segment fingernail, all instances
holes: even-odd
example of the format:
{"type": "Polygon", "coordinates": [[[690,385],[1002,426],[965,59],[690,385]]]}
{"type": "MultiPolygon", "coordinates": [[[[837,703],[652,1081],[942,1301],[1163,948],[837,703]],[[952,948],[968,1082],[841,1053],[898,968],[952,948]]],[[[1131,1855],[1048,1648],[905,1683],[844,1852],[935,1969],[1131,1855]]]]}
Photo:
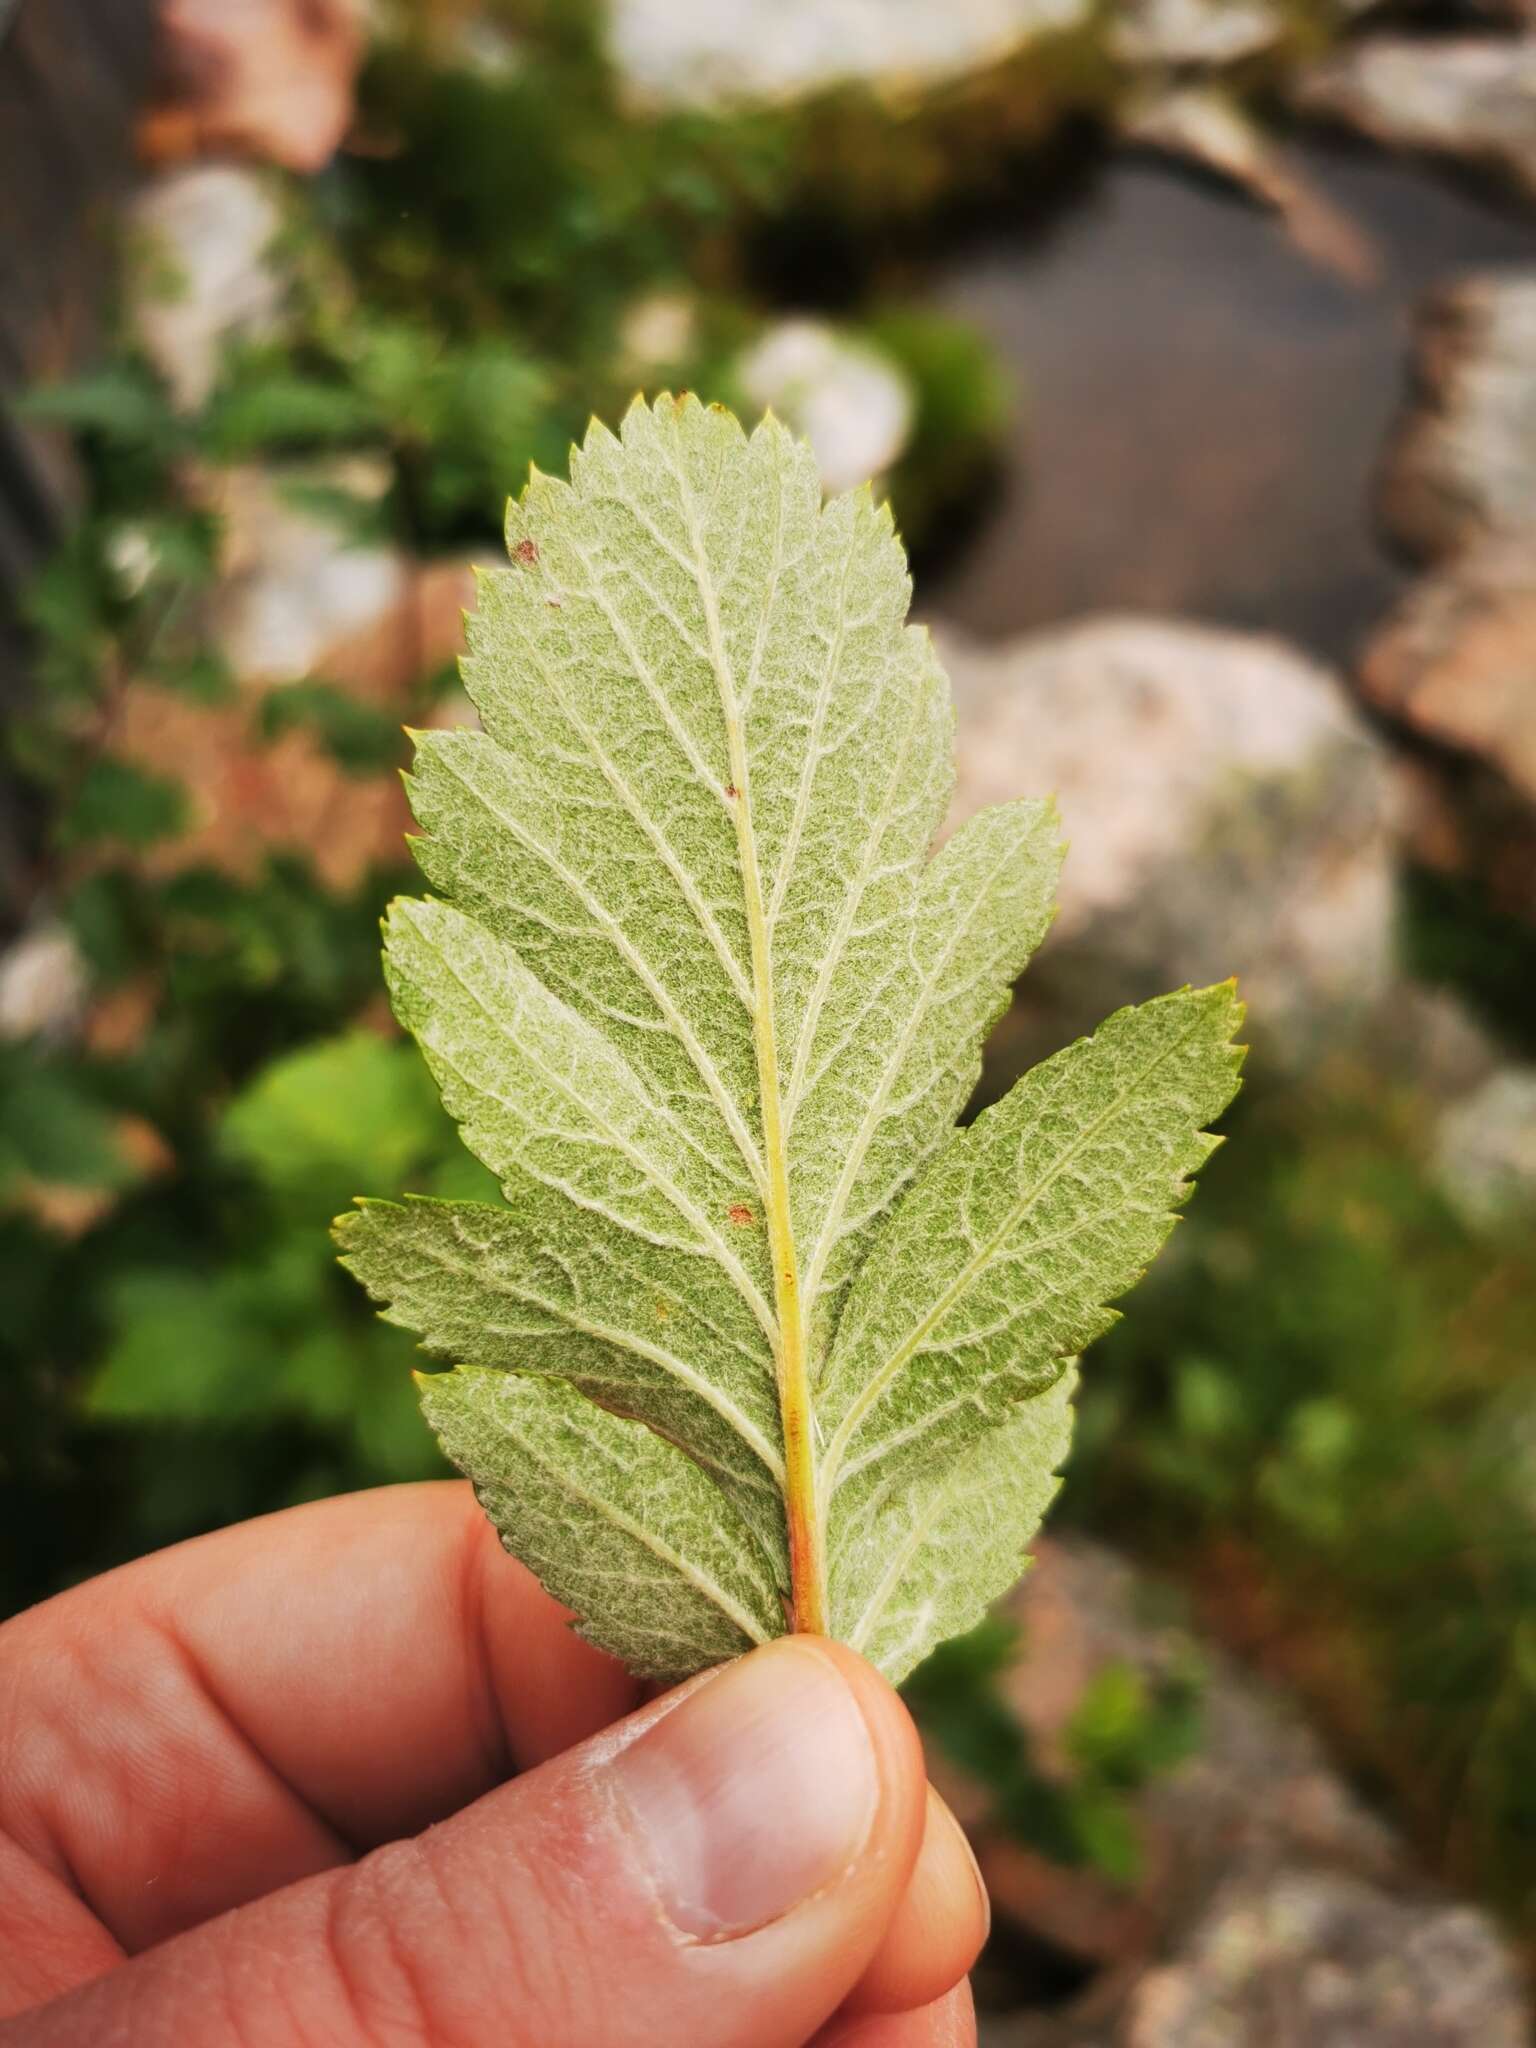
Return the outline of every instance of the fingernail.
{"type": "Polygon", "coordinates": [[[864,1717],[848,1685],[831,1659],[803,1641],[787,1640],[729,1667],[683,1702],[614,1761],[613,1775],[667,1916],[680,1931],[711,1941],[744,1933],[780,1918],[849,1869],[869,1835],[879,1797],[878,1771],[864,1717]]]}

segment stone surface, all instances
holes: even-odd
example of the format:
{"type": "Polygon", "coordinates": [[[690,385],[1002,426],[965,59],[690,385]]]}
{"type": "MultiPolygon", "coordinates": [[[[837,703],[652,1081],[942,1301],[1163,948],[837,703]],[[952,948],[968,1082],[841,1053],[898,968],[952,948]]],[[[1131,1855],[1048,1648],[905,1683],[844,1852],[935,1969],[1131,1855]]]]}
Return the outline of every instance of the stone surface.
{"type": "Polygon", "coordinates": [[[986,649],[938,634],[957,697],[959,782],[953,820],[1014,794],[1056,793],[1069,842],[1058,922],[1024,984],[1023,1024],[1046,1002],[1057,1039],[1091,1027],[1116,1003],[1236,974],[1265,1047],[1300,1060],[1324,1044],[1346,1018],[1365,1014],[1393,985],[1395,779],[1385,749],[1359,723],[1334,676],[1279,640],[1135,616],[1110,616],[986,649]]]}
{"type": "Polygon", "coordinates": [[[1286,26],[1285,10],[1270,0],[1131,0],[1110,13],[1109,47],[1115,56],[1128,65],[1215,68],[1229,65],[1268,49],[1282,36],[1286,26]]]}
{"type": "Polygon", "coordinates": [[[797,318],[774,323],[740,359],[736,374],[753,412],[770,409],[811,442],[827,493],[836,493],[879,477],[895,463],[906,447],[914,412],[913,394],[901,370],[884,353],[822,321],[797,318]]]}
{"type": "Polygon", "coordinates": [[[1431,295],[1417,317],[1410,397],[1385,458],[1380,489],[1381,520],[1393,542],[1423,561],[1441,560],[1494,533],[1536,533],[1536,270],[1519,269],[1469,274],[1431,295]]]}
{"type": "Polygon", "coordinates": [[[0,1039],[60,1038],[73,1033],[82,1018],[87,991],[86,967],[72,934],[61,924],[47,918],[32,925],[0,953],[0,1039]]]}
{"type": "Polygon", "coordinates": [[[317,172],[330,160],[351,122],[355,77],[364,51],[363,9],[359,0],[160,0],[158,85],[140,131],[145,155],[162,162],[218,153],[254,156],[300,172],[317,172]]]}
{"type": "Polygon", "coordinates": [[[1138,1801],[1145,1873],[1131,1897],[1022,1853],[988,1821],[984,1793],[939,1757],[932,1768],[972,1833],[1002,1927],[1094,1967],[1086,1986],[1053,2009],[984,2015],[982,2048],[1347,2048],[1525,2048],[1525,1993],[1508,1949],[1485,1916],[1431,1892],[1399,1839],[1363,1807],[1286,1698],[1192,1636],[1177,1601],[1114,1552],[1073,1537],[1040,1542],[1034,1568],[1008,1603],[1023,1628],[1020,1656],[1000,1684],[1044,1771],[1060,1770],[1062,1736],[1095,1675],[1118,1664],[1155,1683],[1197,1662],[1201,1674],[1199,1745],[1181,1765],[1152,1778],[1138,1801]]]}
{"type": "Polygon", "coordinates": [[[151,769],[170,764],[187,785],[194,813],[188,830],[145,855],[146,866],[161,873],[205,862],[246,876],[276,848],[308,853],[322,879],[338,889],[354,885],[371,865],[398,860],[410,819],[397,774],[349,775],[305,730],[291,730],[265,746],[253,739],[253,720],[265,692],[305,678],[320,680],[381,711],[403,718],[418,679],[440,668],[459,652],[463,609],[473,601],[473,567],[464,558],[422,565],[393,547],[357,544],[331,522],[291,501],[288,485],[321,481],[367,496],[383,483],[373,464],[355,461],[296,474],[242,469],[222,472],[204,486],[224,523],[222,581],[211,608],[210,633],[234,675],[235,700],[208,706],[142,683],[126,694],[114,742],[119,752],[151,769]]]}
{"type": "Polygon", "coordinates": [[[1369,284],[1379,277],[1382,258],[1367,234],[1294,166],[1287,153],[1227,90],[1218,84],[1183,84],[1131,98],[1120,118],[1120,131],[1127,141],[1196,166],[1238,188],[1282,220],[1295,247],[1317,264],[1352,283],[1369,284]]]}
{"type": "Polygon", "coordinates": [[[329,651],[393,617],[406,600],[410,567],[394,546],[353,541],[333,522],[305,508],[294,494],[317,484],[370,504],[383,496],[389,485],[388,468],[374,457],[358,456],[309,468],[280,470],[241,465],[210,475],[203,496],[221,524],[221,585],[215,608],[215,636],[240,685],[269,686],[319,672],[329,651]]]}
{"type": "Polygon", "coordinates": [[[1149,1974],[1135,1992],[1123,2034],[1125,2048],[1275,2048],[1526,2048],[1530,2037],[1519,1979],[1509,1955],[1484,1915],[1436,1901],[1399,1900],[1364,1882],[1330,1871],[1296,1868],[1267,1879],[1233,1881],[1213,1903],[1178,1962],[1149,1974]]]}
{"type": "Polygon", "coordinates": [[[1479,876],[1503,909],[1536,920],[1536,540],[1517,533],[1485,540],[1416,584],[1364,649],[1357,670],[1358,687],[1368,703],[1437,749],[1417,762],[1407,784],[1406,827],[1415,855],[1431,868],[1479,876]]]}
{"type": "Polygon", "coordinates": [[[1536,198],[1536,36],[1401,37],[1383,35],[1360,38],[1302,73],[1293,91],[1300,112],[1354,129],[1388,146],[1426,151],[1492,171],[1528,197],[1536,198]]]}
{"type": "Polygon", "coordinates": [[[223,348],[236,337],[258,338],[271,334],[280,323],[285,287],[268,253],[281,225],[281,212],[267,179],[255,171],[223,164],[180,168],[151,178],[137,194],[127,213],[127,291],[130,321],[180,408],[197,409],[214,387],[223,348]]]}
{"type": "Polygon", "coordinates": [[[1439,1181],[1464,1218],[1476,1227],[1497,1227],[1536,1216],[1536,1067],[1507,1067],[1489,1077],[1482,1086],[1441,1114],[1436,1136],[1435,1163],[1439,1181]]]}
{"type": "Polygon", "coordinates": [[[707,106],[798,99],[849,83],[918,91],[999,62],[1038,35],[1078,27],[1092,14],[1091,0],[734,0],[613,0],[609,35],[614,62],[634,92],[650,101],[707,106]]]}

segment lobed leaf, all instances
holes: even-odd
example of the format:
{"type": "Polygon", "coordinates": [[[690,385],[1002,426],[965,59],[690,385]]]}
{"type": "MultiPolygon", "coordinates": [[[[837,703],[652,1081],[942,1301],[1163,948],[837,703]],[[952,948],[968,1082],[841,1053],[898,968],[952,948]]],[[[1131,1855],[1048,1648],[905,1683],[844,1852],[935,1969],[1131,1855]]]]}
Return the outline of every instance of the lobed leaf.
{"type": "Polygon", "coordinates": [[[1033,1074],[966,1133],[953,1127],[978,1074],[983,1037],[1050,922],[1062,847],[1052,805],[1024,799],[980,814],[930,859],[952,777],[948,689],[925,634],[904,623],[910,586],[888,513],[862,491],[822,506],[814,459],[771,419],[747,436],[724,410],[667,398],[631,409],[617,437],[595,424],[564,483],[536,475],[507,522],[511,567],[482,579],[464,675],[485,729],[419,735],[410,796],[424,832],[415,852],[438,898],[393,905],[385,932],[390,990],[469,1146],[503,1185],[506,1209],[470,1203],[367,1204],[338,1226],[345,1261],[396,1320],[460,1369],[424,1382],[425,1409],[513,1548],[577,1611],[587,1632],[652,1675],[674,1676],[792,1625],[835,1629],[898,1675],[1016,1576],[1068,1445],[1073,1358],[1162,1242],[1236,1079],[1231,990],[1188,992],[1122,1015],[1033,1074]]]}

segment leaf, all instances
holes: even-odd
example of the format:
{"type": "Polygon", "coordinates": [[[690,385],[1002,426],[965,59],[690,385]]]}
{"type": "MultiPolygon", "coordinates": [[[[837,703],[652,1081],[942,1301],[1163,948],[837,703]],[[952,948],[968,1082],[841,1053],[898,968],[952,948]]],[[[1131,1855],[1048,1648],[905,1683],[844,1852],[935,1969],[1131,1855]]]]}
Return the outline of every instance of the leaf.
{"type": "Polygon", "coordinates": [[[904,622],[910,586],[888,513],[865,490],[823,505],[811,454],[770,419],[748,437],[724,410],[668,398],[630,410],[619,438],[594,425],[564,484],[536,474],[508,521],[511,568],[482,578],[464,674],[485,730],[421,733],[409,793],[425,834],[415,852],[438,898],[395,903],[385,924],[389,988],[470,1148],[501,1182],[507,1203],[368,1203],[337,1226],[345,1260],[394,1319],[467,1372],[427,1382],[423,1400],[513,1548],[576,1608],[591,1638],[659,1671],[641,1602],[654,1603],[697,1662],[742,1646],[696,1614],[697,1574],[730,1550],[739,1582],[772,1592],[755,1625],[843,1630],[894,1671],[971,1618],[1016,1575],[1068,1439],[1066,1360],[1107,1324],[1106,1306],[1155,1251],[1235,1081],[1229,989],[1124,1013],[957,1137],[985,1034],[1050,921],[1061,849],[1053,806],[1024,800],[982,813],[929,858],[949,794],[952,714],[927,635],[904,622]],[[582,1481],[584,1460],[604,1476],[574,1510],[558,1490],[582,1481]]]}
{"type": "Polygon", "coordinates": [[[893,1217],[858,1278],[818,1392],[818,1415],[828,1440],[821,1467],[823,1492],[856,1517],[870,1484],[886,1485],[895,1470],[928,1467],[969,1443],[979,1425],[1004,1419],[1015,1402],[1049,1387],[1072,1357],[1116,1320],[1107,1304],[1134,1284],[1164,1242],[1196,1171],[1219,1142],[1203,1132],[1235,1092],[1240,1056],[1229,1043],[1242,1013],[1230,984],[1198,992],[1187,991],[1116,1013],[1099,1031],[1037,1067],[950,1144],[893,1217]]]}
{"type": "Polygon", "coordinates": [[[647,1677],[671,1682],[782,1634],[783,1619],[773,1578],[745,1529],[735,1525],[717,1490],[689,1458],[642,1426],[607,1414],[556,1381],[512,1373],[463,1369],[422,1379],[423,1408],[450,1457],[470,1479],[497,1528],[517,1534],[508,1544],[576,1614],[602,1614],[603,1624],[586,1632],[647,1677]]]}
{"type": "Polygon", "coordinates": [[[855,1522],[844,1526],[831,1554],[832,1631],[869,1657],[896,1684],[939,1642],[977,1625],[989,1604],[1012,1586],[1029,1563],[1026,1553],[1058,1488],[1058,1472],[1070,1447],[1076,1371],[1068,1368],[1042,1395],[1020,1402],[1000,1425],[983,1431],[972,1448],[935,1476],[905,1486],[895,1477],[855,1522]]]}

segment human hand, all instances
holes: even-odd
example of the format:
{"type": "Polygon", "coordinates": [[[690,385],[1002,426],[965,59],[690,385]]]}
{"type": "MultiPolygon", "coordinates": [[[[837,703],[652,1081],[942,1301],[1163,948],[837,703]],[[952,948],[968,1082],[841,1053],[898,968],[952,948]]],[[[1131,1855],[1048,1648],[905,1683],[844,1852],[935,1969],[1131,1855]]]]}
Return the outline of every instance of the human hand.
{"type": "Polygon", "coordinates": [[[916,1734],[891,1689],[850,1651],[804,1638],[781,1642],[650,1703],[625,1671],[578,1639],[528,1572],[505,1557],[466,1488],[450,1481],[324,1501],[184,1544],[73,1590],[0,1627],[0,2048],[562,2048],[973,2048],[966,1972],[986,1932],[981,1884],[956,1824],[925,1785],[916,1734]]]}

